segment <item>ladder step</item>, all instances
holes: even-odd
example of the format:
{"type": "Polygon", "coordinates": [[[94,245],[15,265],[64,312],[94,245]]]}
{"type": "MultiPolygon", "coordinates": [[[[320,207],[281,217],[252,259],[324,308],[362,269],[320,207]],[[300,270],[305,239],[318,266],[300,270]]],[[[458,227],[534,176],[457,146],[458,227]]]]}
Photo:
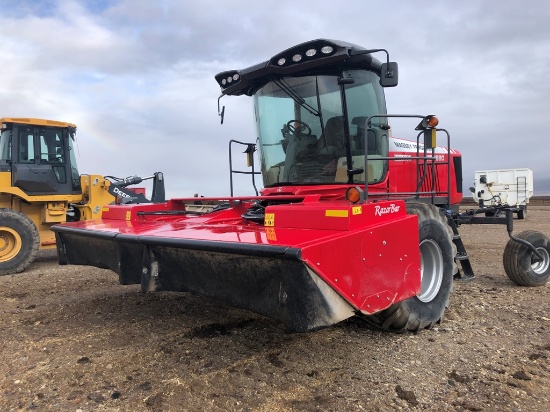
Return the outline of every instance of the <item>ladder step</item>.
{"type": "Polygon", "coordinates": [[[460,280],[466,281],[474,279],[475,275],[470,261],[464,245],[458,232],[458,229],[456,223],[453,218],[449,217],[448,220],[449,224],[452,229],[453,233],[453,242],[457,249],[457,253],[455,257],[455,260],[460,263],[462,270],[457,273],[454,277],[455,279],[460,280]]]}
{"type": "Polygon", "coordinates": [[[454,277],[455,280],[466,281],[470,281],[476,278],[476,277],[473,273],[465,273],[463,274],[457,273],[454,277]]]}

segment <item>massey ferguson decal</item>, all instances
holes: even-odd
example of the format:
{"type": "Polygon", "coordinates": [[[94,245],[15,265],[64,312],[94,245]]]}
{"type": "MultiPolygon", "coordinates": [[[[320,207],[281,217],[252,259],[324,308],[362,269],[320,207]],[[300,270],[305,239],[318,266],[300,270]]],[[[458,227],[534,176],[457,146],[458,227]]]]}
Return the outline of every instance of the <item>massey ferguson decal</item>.
{"type": "MultiPolygon", "coordinates": [[[[390,138],[390,154],[395,158],[400,158],[399,161],[410,161],[410,158],[417,155],[417,151],[421,155],[423,155],[424,147],[423,143],[417,144],[416,142],[412,142],[395,138],[390,138]]],[[[438,162],[445,162],[445,156],[447,153],[447,148],[437,146],[434,151],[435,159],[438,162]]]]}
{"type": "Polygon", "coordinates": [[[378,205],[375,206],[375,216],[381,216],[387,214],[396,213],[399,211],[400,207],[399,205],[395,205],[393,203],[386,207],[382,207],[378,205]]]}

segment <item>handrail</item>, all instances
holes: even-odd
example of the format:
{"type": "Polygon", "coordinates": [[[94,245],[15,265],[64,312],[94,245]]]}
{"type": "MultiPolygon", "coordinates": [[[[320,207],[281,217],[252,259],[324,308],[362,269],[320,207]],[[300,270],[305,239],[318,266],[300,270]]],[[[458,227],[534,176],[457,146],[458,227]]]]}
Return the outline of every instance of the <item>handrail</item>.
{"type": "Polygon", "coordinates": [[[255,190],[256,196],[258,196],[258,192],[255,181],[255,175],[262,173],[254,171],[254,153],[256,149],[256,143],[247,143],[238,141],[233,139],[229,141],[229,156],[230,178],[230,194],[233,198],[233,174],[246,174],[252,176],[252,183],[255,190]],[[248,148],[253,148],[251,155],[252,160],[251,165],[252,170],[250,171],[234,170],[232,162],[232,152],[231,147],[233,142],[234,143],[246,146],[248,151],[248,148]]]}
{"type": "MultiPolygon", "coordinates": [[[[431,148],[431,157],[429,154],[425,144],[423,144],[423,156],[420,155],[420,136],[424,133],[420,132],[417,136],[417,156],[412,156],[407,159],[416,160],[416,169],[418,186],[416,192],[411,192],[391,193],[392,197],[401,194],[409,194],[418,198],[421,195],[431,195],[433,200],[434,196],[439,194],[446,198],[446,208],[450,209],[451,195],[451,158],[450,135],[446,129],[435,128],[436,132],[444,132],[447,137],[447,146],[446,148],[447,162],[438,162],[434,152],[435,148],[431,148]],[[420,178],[420,163],[421,159],[425,166],[429,164],[433,166],[440,164],[446,164],[447,168],[447,191],[437,191],[433,190],[429,191],[421,192],[420,189],[425,178],[428,168],[424,167],[423,176],[420,178]]],[[[365,122],[364,132],[365,175],[364,201],[368,201],[368,165],[369,161],[368,154],[368,132],[372,118],[412,118],[425,119],[426,115],[388,114],[376,114],[368,117],[365,122]]],[[[403,159],[387,156],[385,157],[377,157],[377,160],[397,161],[403,159]]],[[[436,181],[436,168],[432,166],[432,186],[436,181]]],[[[391,196],[388,192],[388,198],[391,196]]]]}

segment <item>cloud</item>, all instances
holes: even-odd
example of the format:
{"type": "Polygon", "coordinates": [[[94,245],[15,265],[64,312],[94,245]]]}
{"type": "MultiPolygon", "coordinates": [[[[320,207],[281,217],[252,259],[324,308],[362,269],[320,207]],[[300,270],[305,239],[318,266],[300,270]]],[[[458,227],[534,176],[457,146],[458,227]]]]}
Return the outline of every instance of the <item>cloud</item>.
{"type": "MultiPolygon", "coordinates": [[[[388,111],[402,113],[437,114],[452,136],[454,146],[463,153],[465,188],[469,186],[474,170],[514,167],[531,167],[536,179],[550,174],[543,138],[548,127],[547,102],[549,93],[550,13],[545,1],[467,1],[463,2],[395,1],[384,5],[374,1],[351,0],[343,4],[313,1],[236,1],[232,3],[128,0],[113,1],[8,1],[4,8],[1,34],[0,101],[3,116],[32,116],[77,122],[81,172],[123,176],[165,171],[169,196],[187,196],[193,193],[228,194],[228,140],[255,141],[250,99],[225,97],[226,119],[222,127],[216,112],[219,89],[212,76],[227,69],[240,69],[258,63],[297,43],[321,37],[341,39],[369,47],[385,47],[400,66],[400,86],[387,92],[388,111]]],[[[395,126],[394,134],[411,138],[413,126],[395,126]]],[[[252,192],[247,179],[238,179],[241,194],[252,192]]]]}

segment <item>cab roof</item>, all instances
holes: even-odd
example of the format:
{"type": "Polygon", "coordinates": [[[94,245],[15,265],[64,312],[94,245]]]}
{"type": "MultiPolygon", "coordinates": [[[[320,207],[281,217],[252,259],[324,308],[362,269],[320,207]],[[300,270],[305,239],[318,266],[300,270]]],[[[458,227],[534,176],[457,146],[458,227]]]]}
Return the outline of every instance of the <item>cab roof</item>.
{"type": "Polygon", "coordinates": [[[252,95],[272,78],[280,78],[290,76],[301,76],[315,71],[330,70],[336,68],[360,68],[374,71],[380,73],[381,63],[371,55],[368,50],[360,46],[339,40],[318,39],[296,45],[277,54],[266,61],[241,70],[231,70],[222,72],[214,76],[221,88],[223,95],[252,95]]]}
{"type": "Polygon", "coordinates": [[[42,119],[36,118],[19,118],[5,117],[0,119],[0,123],[14,123],[34,125],[42,126],[61,127],[65,128],[70,127],[74,128],[78,127],[75,124],[53,120],[42,119]]]}

